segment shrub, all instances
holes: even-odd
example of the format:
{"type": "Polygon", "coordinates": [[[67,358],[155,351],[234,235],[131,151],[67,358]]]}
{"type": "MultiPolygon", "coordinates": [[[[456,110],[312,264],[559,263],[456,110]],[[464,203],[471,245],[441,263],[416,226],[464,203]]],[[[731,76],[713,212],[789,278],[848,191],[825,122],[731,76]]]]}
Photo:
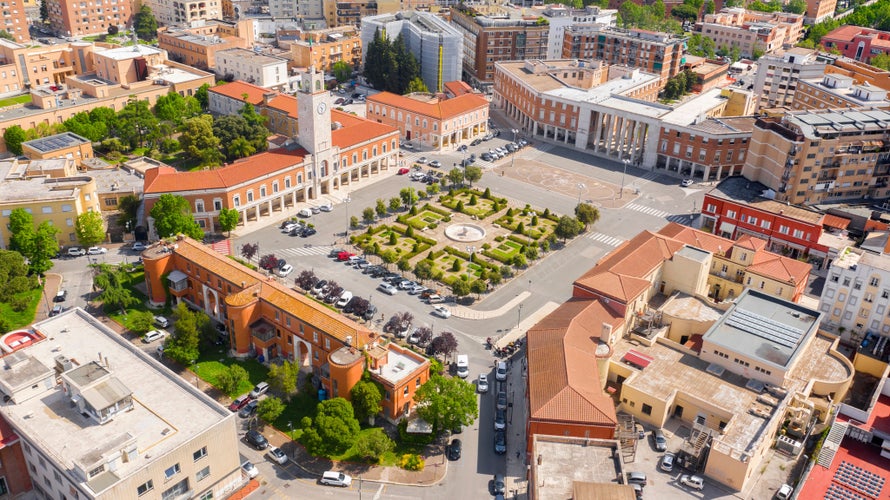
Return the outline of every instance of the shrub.
{"type": "Polygon", "coordinates": [[[398,240],[396,235],[395,232],[391,232],[390,235],[389,241],[389,245],[396,245],[398,240]]]}
{"type": "Polygon", "coordinates": [[[25,296],[20,296],[18,297],[14,297],[9,303],[12,310],[16,312],[22,312],[26,310],[29,306],[30,302],[29,298],[25,296]]]}
{"type": "Polygon", "coordinates": [[[464,208],[464,206],[462,200],[459,200],[456,206],[455,205],[455,210],[459,212],[463,212],[464,208]]]}
{"type": "Polygon", "coordinates": [[[485,243],[482,245],[482,249],[484,250],[488,250],[492,247],[491,246],[489,243],[485,243]]]}
{"type": "Polygon", "coordinates": [[[460,261],[459,259],[455,259],[453,262],[451,269],[452,272],[458,272],[461,270],[461,266],[460,261]]]}
{"type": "Polygon", "coordinates": [[[539,222],[538,216],[536,215],[535,214],[532,218],[531,222],[531,226],[537,226],[539,222]]]}
{"type": "Polygon", "coordinates": [[[469,201],[469,205],[473,206],[477,204],[478,202],[477,198],[475,194],[472,194],[470,199],[469,201]]]}
{"type": "Polygon", "coordinates": [[[525,230],[524,224],[521,222],[520,221],[515,230],[516,233],[520,234],[524,234],[525,230]]]}
{"type": "Polygon", "coordinates": [[[439,226],[435,223],[430,223],[428,226],[429,229],[432,230],[436,229],[439,226]]]}
{"type": "Polygon", "coordinates": [[[491,193],[490,188],[487,187],[484,192],[483,195],[483,197],[487,199],[491,199],[491,193]]]}
{"type": "Polygon", "coordinates": [[[494,239],[495,241],[501,243],[499,242],[503,242],[505,239],[505,237],[501,235],[494,237],[494,239]]]}
{"type": "Polygon", "coordinates": [[[425,463],[423,459],[419,455],[415,454],[406,454],[401,457],[400,463],[400,467],[406,470],[415,471],[421,471],[424,469],[425,463]]]}
{"type": "Polygon", "coordinates": [[[445,216],[444,218],[443,216],[442,222],[444,222],[446,223],[451,221],[451,217],[449,216],[445,216]]]}
{"type": "Polygon", "coordinates": [[[506,215],[508,217],[512,217],[514,214],[514,210],[512,207],[507,210],[506,215]]]}

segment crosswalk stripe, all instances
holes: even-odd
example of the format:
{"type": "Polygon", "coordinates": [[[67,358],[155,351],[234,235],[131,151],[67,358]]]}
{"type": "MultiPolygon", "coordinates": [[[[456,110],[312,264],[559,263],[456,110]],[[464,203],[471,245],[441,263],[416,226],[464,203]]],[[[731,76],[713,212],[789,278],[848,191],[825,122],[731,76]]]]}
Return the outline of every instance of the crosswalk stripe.
{"type": "Polygon", "coordinates": [[[657,217],[661,218],[665,218],[672,214],[665,211],[632,203],[627,205],[626,204],[626,208],[643,213],[657,217]]]}
{"type": "Polygon", "coordinates": [[[605,244],[609,246],[616,247],[622,244],[625,240],[617,237],[613,237],[605,234],[596,232],[593,232],[586,235],[586,238],[605,244]]]}
{"type": "Polygon", "coordinates": [[[325,255],[330,252],[332,247],[328,246],[312,246],[308,247],[296,247],[283,249],[279,252],[289,255],[296,256],[325,255]]]}

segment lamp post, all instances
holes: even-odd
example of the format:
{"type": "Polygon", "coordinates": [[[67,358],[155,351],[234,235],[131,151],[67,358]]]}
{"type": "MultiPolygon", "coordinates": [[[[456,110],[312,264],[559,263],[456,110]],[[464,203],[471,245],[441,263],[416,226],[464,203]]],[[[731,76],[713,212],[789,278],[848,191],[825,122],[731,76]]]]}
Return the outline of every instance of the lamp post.
{"type": "Polygon", "coordinates": [[[586,185],[583,183],[578,183],[577,186],[579,189],[578,199],[578,203],[576,204],[580,205],[581,203],[581,197],[584,189],[586,189],[586,185]]]}
{"type": "MultiPolygon", "coordinates": [[[[516,138],[516,134],[519,132],[518,129],[513,128],[515,129],[511,129],[511,130],[513,134],[513,142],[515,142],[516,138]]],[[[514,165],[515,161],[515,151],[511,156],[511,169],[514,165]]]]}
{"type": "Polygon", "coordinates": [[[521,313],[523,305],[524,304],[520,303],[518,309],[518,313],[517,330],[521,329],[520,328],[521,318],[521,313]]]}
{"type": "Polygon", "coordinates": [[[624,189],[625,179],[627,167],[630,161],[628,158],[624,158],[623,163],[624,167],[621,180],[621,186],[619,196],[619,198],[623,198],[623,191],[624,189]]]}
{"type": "Polygon", "coordinates": [[[350,224],[349,214],[348,210],[349,204],[351,201],[351,197],[347,195],[347,196],[344,201],[345,201],[346,223],[346,231],[345,229],[346,243],[348,244],[349,241],[348,232],[350,224]]]}

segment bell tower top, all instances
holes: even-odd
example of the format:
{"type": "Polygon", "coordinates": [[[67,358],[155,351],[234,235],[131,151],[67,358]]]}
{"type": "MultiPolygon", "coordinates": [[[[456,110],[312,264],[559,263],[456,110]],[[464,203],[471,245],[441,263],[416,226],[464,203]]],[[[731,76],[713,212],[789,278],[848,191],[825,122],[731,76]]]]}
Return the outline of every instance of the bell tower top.
{"type": "Polygon", "coordinates": [[[324,82],[324,74],[316,72],[313,65],[308,72],[302,74],[300,89],[301,92],[309,94],[315,94],[325,91],[324,82]]]}

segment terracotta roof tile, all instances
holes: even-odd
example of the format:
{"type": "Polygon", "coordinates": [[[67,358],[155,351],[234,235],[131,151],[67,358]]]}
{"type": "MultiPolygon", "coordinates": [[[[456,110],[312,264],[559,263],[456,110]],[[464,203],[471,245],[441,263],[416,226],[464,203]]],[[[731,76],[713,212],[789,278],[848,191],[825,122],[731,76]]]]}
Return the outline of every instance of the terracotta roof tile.
{"type": "Polygon", "coordinates": [[[623,325],[623,318],[612,313],[597,300],[570,299],[528,331],[528,351],[529,416],[534,419],[565,421],[596,425],[615,425],[617,419],[613,402],[604,392],[596,370],[591,368],[597,365],[597,347],[602,350],[601,355],[605,357],[610,353],[608,346],[599,342],[603,322],[617,329],[623,325]]]}
{"type": "Polygon", "coordinates": [[[387,125],[369,120],[337,110],[331,110],[331,121],[340,123],[341,127],[332,131],[332,143],[344,151],[350,148],[363,143],[389,135],[392,135],[394,140],[398,138],[398,129],[387,125]]]}
{"type": "Polygon", "coordinates": [[[488,108],[489,103],[482,95],[473,93],[460,95],[450,99],[441,100],[441,99],[425,102],[409,97],[386,92],[381,92],[367,98],[368,105],[375,103],[387,105],[406,110],[410,112],[441,120],[448,119],[476,109],[488,108]]]}
{"type": "Polygon", "coordinates": [[[778,280],[788,282],[799,283],[807,281],[812,267],[811,265],[800,261],[765,251],[759,251],[754,254],[753,261],[751,265],[746,268],[746,272],[753,273],[778,280]]]}
{"type": "Polygon", "coordinates": [[[345,342],[347,336],[352,337],[353,345],[360,347],[368,342],[371,331],[348,318],[290,289],[274,280],[260,274],[236,262],[206,246],[189,238],[185,237],[176,242],[176,253],[239,287],[241,282],[245,284],[243,289],[237,293],[230,294],[224,299],[228,305],[243,305],[255,299],[254,292],[267,302],[293,315],[323,332],[345,342]]]}
{"type": "Polygon", "coordinates": [[[287,94],[280,94],[270,100],[266,105],[269,108],[275,109],[284,112],[290,117],[296,119],[298,118],[297,101],[295,97],[287,94]]]}
{"type": "Polygon", "coordinates": [[[208,91],[214,93],[229,97],[233,99],[243,100],[243,94],[248,94],[247,101],[255,105],[263,103],[263,95],[270,92],[271,90],[241,81],[234,81],[229,83],[212,87],[208,91]]]}
{"type": "Polygon", "coordinates": [[[834,228],[842,229],[846,229],[849,225],[851,221],[845,218],[829,214],[825,214],[821,222],[822,225],[834,228]]]}
{"type": "Polygon", "coordinates": [[[472,88],[466,83],[462,81],[453,81],[444,83],[444,87],[446,91],[454,96],[458,96],[469,93],[472,93],[472,88]]]}
{"type": "Polygon", "coordinates": [[[146,172],[143,190],[145,194],[160,193],[158,194],[205,189],[223,189],[282,170],[302,165],[303,159],[307,153],[304,149],[290,150],[279,148],[271,151],[260,153],[237,161],[233,163],[216,169],[184,172],[178,171],[171,167],[157,167],[146,172]]]}
{"type": "Polygon", "coordinates": [[[750,235],[744,235],[735,241],[734,247],[735,246],[743,248],[757,252],[758,251],[765,249],[767,243],[764,239],[754,237],[750,235]]]}

